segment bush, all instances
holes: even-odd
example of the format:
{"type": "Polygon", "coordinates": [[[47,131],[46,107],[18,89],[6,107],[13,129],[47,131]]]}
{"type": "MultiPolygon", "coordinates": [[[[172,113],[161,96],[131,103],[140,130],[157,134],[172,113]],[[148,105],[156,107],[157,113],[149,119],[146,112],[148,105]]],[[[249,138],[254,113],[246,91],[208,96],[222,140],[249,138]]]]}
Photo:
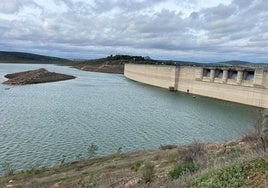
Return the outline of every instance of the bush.
{"type": "Polygon", "coordinates": [[[181,161],[186,162],[193,163],[199,160],[199,158],[203,156],[205,152],[204,145],[201,143],[194,141],[196,142],[194,142],[186,147],[187,148],[178,151],[178,157],[181,161]]]}
{"type": "Polygon", "coordinates": [[[84,187],[89,188],[94,188],[98,186],[98,179],[96,175],[97,174],[91,174],[91,175],[83,180],[78,181],[77,186],[75,187],[80,188],[86,188],[84,187]]]}
{"type": "Polygon", "coordinates": [[[188,163],[185,163],[181,165],[175,166],[173,170],[169,172],[169,176],[171,179],[175,179],[179,178],[182,174],[188,172],[192,173],[196,171],[197,169],[198,171],[198,166],[193,163],[186,162],[188,163]]]}
{"type": "MultiPolygon", "coordinates": [[[[264,136],[264,145],[265,145],[264,147],[268,147],[268,109],[264,110],[262,114],[263,118],[263,131],[262,129],[264,136]]],[[[266,148],[265,149],[266,152],[266,148]]]]}
{"type": "Polygon", "coordinates": [[[7,176],[14,175],[15,171],[12,167],[10,163],[6,162],[2,164],[3,172],[4,170],[4,175],[7,176]]]}
{"type": "Polygon", "coordinates": [[[247,186],[246,174],[245,168],[242,165],[238,164],[231,167],[226,168],[219,171],[214,172],[209,175],[204,176],[197,179],[192,185],[198,187],[241,187],[241,186],[246,184],[247,186]]]}
{"type": "Polygon", "coordinates": [[[205,187],[203,188],[209,187],[213,188],[238,187],[267,187],[266,182],[267,180],[265,176],[268,170],[268,160],[267,156],[265,160],[265,158],[258,158],[250,161],[246,161],[242,163],[238,163],[231,166],[209,172],[202,175],[198,177],[191,183],[186,187],[196,187],[200,188],[205,187]]]}
{"type": "Polygon", "coordinates": [[[134,163],[131,165],[131,170],[134,170],[136,173],[138,171],[141,165],[141,162],[138,161],[134,163]]]}
{"type": "Polygon", "coordinates": [[[91,144],[88,148],[88,150],[87,148],[88,152],[89,158],[91,158],[95,156],[98,150],[98,146],[96,144],[92,143],[91,144]]]}
{"type": "Polygon", "coordinates": [[[154,167],[155,167],[151,162],[147,162],[144,167],[142,173],[142,178],[145,183],[147,183],[152,182],[155,175],[155,171],[154,167]]]}
{"type": "Polygon", "coordinates": [[[264,110],[260,113],[259,112],[259,117],[257,121],[255,122],[253,131],[246,134],[242,139],[242,141],[245,141],[250,143],[254,149],[258,150],[256,151],[262,150],[265,152],[268,145],[268,109],[264,110]]]}

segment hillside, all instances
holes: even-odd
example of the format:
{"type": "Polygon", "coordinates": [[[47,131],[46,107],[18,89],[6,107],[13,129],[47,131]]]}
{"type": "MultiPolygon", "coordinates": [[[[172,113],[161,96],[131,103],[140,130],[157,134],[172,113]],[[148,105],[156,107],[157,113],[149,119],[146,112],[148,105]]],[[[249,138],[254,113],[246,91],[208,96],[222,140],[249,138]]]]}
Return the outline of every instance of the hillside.
{"type": "Polygon", "coordinates": [[[19,52],[14,52],[0,51],[0,63],[23,63],[42,64],[58,64],[70,63],[71,61],[66,59],[54,57],[49,56],[45,56],[36,54],[19,52]]]}
{"type": "Polygon", "coordinates": [[[230,66],[250,68],[263,68],[268,69],[268,63],[254,63],[243,61],[234,60],[221,62],[209,63],[201,63],[186,61],[164,60],[155,60],[148,57],[124,55],[111,55],[104,58],[87,60],[71,60],[60,58],[35,54],[19,52],[12,52],[0,51],[0,63],[21,63],[44,64],[56,64],[60,65],[71,66],[80,70],[97,72],[114,73],[123,74],[124,70],[124,64],[128,63],[143,64],[173,65],[198,66],[212,66],[221,67],[230,66]]]}
{"type": "Polygon", "coordinates": [[[194,62],[181,61],[163,60],[154,60],[147,56],[147,57],[138,56],[122,55],[114,55],[116,56],[111,55],[106,57],[107,58],[103,58],[91,60],[81,61],[74,64],[73,63],[73,67],[81,70],[97,72],[116,73],[123,74],[124,70],[124,64],[128,63],[143,64],[147,64],[168,65],[178,65],[197,66],[201,66],[201,64],[194,62]]]}
{"type": "Polygon", "coordinates": [[[0,178],[0,187],[15,187],[30,188],[41,187],[83,188],[100,187],[98,188],[111,187],[117,188],[154,187],[165,187],[169,188],[178,187],[250,187],[266,187],[268,184],[268,158],[266,153],[251,147],[251,141],[245,140],[238,140],[222,143],[199,143],[195,142],[189,145],[181,146],[161,146],[158,150],[146,151],[142,151],[122,154],[119,152],[108,156],[92,158],[96,150],[90,150],[89,159],[80,158],[78,157],[79,161],[65,163],[63,158],[60,165],[52,168],[45,168],[34,166],[30,169],[14,174],[11,164],[5,164],[5,176],[0,178]]]}
{"type": "Polygon", "coordinates": [[[114,73],[123,74],[124,72],[124,64],[127,63],[136,63],[147,64],[151,64],[156,61],[149,59],[145,59],[144,57],[138,56],[119,55],[113,56],[112,55],[105,58],[90,60],[81,61],[72,65],[75,68],[86,71],[101,72],[110,73],[114,73]]]}
{"type": "Polygon", "coordinates": [[[263,68],[267,69],[268,68],[268,64],[266,63],[253,63],[245,61],[231,60],[232,61],[228,61],[213,63],[213,64],[217,66],[217,65],[224,66],[236,66],[250,68],[263,68]]]}

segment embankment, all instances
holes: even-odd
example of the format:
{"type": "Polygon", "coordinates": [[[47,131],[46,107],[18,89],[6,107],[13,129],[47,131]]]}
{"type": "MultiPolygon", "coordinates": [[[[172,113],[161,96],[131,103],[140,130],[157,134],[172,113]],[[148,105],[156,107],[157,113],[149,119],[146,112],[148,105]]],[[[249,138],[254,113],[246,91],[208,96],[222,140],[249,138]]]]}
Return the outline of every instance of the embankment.
{"type": "Polygon", "coordinates": [[[32,167],[31,169],[14,174],[10,165],[6,170],[6,176],[0,178],[0,187],[56,187],[69,188],[76,187],[80,188],[85,187],[97,187],[101,188],[106,187],[123,188],[142,187],[199,187],[202,185],[208,185],[203,187],[215,187],[215,184],[221,187],[266,187],[268,179],[267,175],[268,165],[268,159],[267,154],[260,151],[254,152],[250,145],[256,142],[237,140],[223,143],[194,143],[179,147],[162,147],[158,150],[148,151],[144,151],[122,154],[118,153],[103,157],[99,157],[90,159],[83,159],[75,162],[62,164],[51,168],[32,167]],[[238,181],[240,186],[237,186],[238,181]]]}

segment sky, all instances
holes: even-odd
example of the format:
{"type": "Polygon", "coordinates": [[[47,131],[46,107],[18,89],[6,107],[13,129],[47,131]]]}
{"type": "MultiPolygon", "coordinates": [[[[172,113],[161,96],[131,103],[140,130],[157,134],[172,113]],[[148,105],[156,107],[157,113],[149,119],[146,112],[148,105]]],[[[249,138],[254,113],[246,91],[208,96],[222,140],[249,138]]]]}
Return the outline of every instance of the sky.
{"type": "Polygon", "coordinates": [[[154,59],[177,60],[204,62],[213,62],[231,60],[240,60],[263,63],[268,63],[268,0],[0,0],[0,51],[19,51],[75,59],[90,59],[104,57],[110,55],[122,54],[148,56],[154,59]]]}

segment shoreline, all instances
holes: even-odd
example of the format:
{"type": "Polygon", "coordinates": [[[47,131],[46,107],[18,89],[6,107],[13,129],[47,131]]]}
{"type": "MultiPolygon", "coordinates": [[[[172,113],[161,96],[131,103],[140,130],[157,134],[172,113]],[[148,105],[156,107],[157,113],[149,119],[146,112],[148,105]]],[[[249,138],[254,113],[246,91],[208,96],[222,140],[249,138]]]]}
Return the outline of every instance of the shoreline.
{"type": "MultiPolygon", "coordinates": [[[[73,186],[80,187],[94,185],[94,187],[122,187],[157,186],[169,184],[177,186],[182,184],[178,184],[177,180],[170,180],[169,172],[171,172],[175,165],[180,165],[182,160],[178,154],[179,151],[190,151],[192,146],[188,144],[176,147],[171,146],[171,149],[162,149],[135,151],[137,152],[118,153],[87,159],[65,163],[61,165],[48,168],[36,167],[4,177],[0,177],[0,186],[7,187],[75,187],[73,186]],[[143,177],[143,170],[146,166],[146,162],[151,162],[154,166],[156,172],[152,182],[146,183],[143,177]]],[[[204,174],[201,171],[211,171],[210,166],[213,166],[214,170],[220,168],[213,163],[225,167],[235,164],[238,160],[249,160],[261,157],[267,162],[267,153],[262,153],[261,150],[253,149],[255,143],[252,141],[241,141],[242,137],[224,142],[201,142],[200,144],[204,146],[206,153],[205,157],[207,161],[196,159],[194,163],[198,163],[202,168],[199,173],[204,174]]],[[[199,176],[198,172],[194,172],[197,174],[191,174],[191,176],[199,176]]],[[[192,180],[193,180],[193,177],[188,177],[192,180]]],[[[205,156],[199,156],[201,158],[205,156]]]]}
{"type": "Polygon", "coordinates": [[[0,186],[3,185],[13,187],[75,187],[73,186],[82,187],[93,183],[97,187],[145,187],[165,185],[183,186],[190,185],[196,177],[203,175],[211,171],[231,166],[239,162],[239,164],[257,159],[262,159],[268,163],[268,155],[259,148],[256,148],[256,143],[252,140],[248,140],[244,137],[225,142],[218,142],[214,143],[208,142],[194,142],[190,144],[179,146],[169,145],[166,147],[160,147],[159,149],[121,153],[119,152],[103,156],[87,158],[58,165],[48,168],[35,168],[0,177],[0,186]],[[194,152],[199,153],[193,159],[192,163],[201,166],[199,170],[192,174],[186,174],[189,179],[183,182],[180,182],[170,179],[170,173],[176,165],[183,163],[185,157],[192,156],[194,152]],[[143,172],[146,167],[147,163],[153,164],[155,172],[153,179],[149,182],[144,182],[143,172]]]}

